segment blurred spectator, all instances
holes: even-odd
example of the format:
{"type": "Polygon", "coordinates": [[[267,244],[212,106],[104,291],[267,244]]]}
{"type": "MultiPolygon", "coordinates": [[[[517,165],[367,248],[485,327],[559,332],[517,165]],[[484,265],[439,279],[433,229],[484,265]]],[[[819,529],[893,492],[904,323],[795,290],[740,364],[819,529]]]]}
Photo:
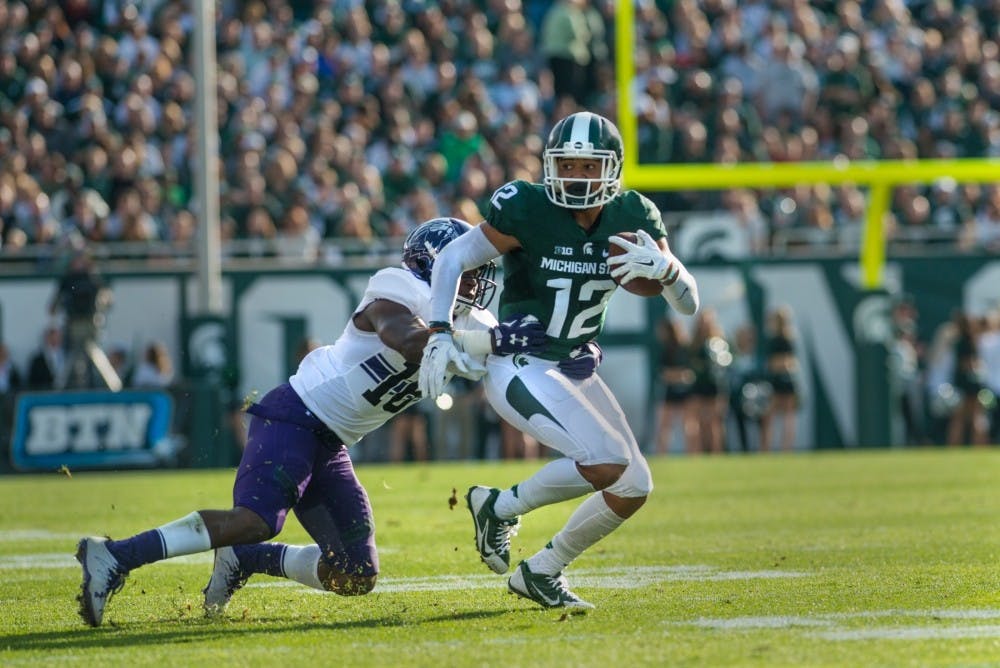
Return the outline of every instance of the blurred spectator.
{"type": "Polygon", "coordinates": [[[0,396],[8,397],[17,393],[22,388],[22,377],[20,372],[16,366],[10,358],[10,351],[6,344],[0,343],[0,396]]]}
{"type": "Polygon", "coordinates": [[[991,394],[991,403],[992,413],[990,417],[991,426],[990,441],[994,444],[1000,444],[1000,307],[995,307],[984,317],[984,327],[979,340],[979,352],[983,362],[985,373],[984,384],[991,394]]]}
{"type": "Polygon", "coordinates": [[[693,372],[692,395],[692,408],[697,424],[695,446],[689,452],[718,454],[724,452],[725,434],[725,424],[728,411],[728,371],[732,361],[732,354],[714,308],[703,306],[695,317],[694,328],[690,343],[690,364],[693,372]]]}
{"type": "Polygon", "coordinates": [[[160,389],[169,387],[174,382],[174,371],[173,362],[166,347],[162,342],[155,341],[148,344],[145,349],[142,358],[136,365],[131,379],[133,388],[153,388],[160,389]]]}
{"type": "Polygon", "coordinates": [[[723,195],[722,200],[727,212],[735,223],[741,237],[741,244],[753,255],[762,255],[769,244],[769,232],[767,223],[759,207],[758,201],[751,191],[744,189],[727,190],[723,195]]]}
{"type": "Polygon", "coordinates": [[[40,349],[30,358],[27,379],[27,388],[35,391],[50,390],[55,389],[56,380],[62,377],[65,359],[62,330],[54,325],[45,329],[40,349]]]}
{"type": "Polygon", "coordinates": [[[442,133],[440,151],[447,163],[446,182],[453,184],[458,181],[466,160],[472,155],[481,149],[484,139],[479,132],[478,122],[474,114],[466,110],[456,115],[451,126],[442,133]]]}
{"type": "Polygon", "coordinates": [[[956,335],[954,342],[954,354],[955,364],[952,384],[958,396],[958,403],[951,415],[948,426],[947,443],[952,446],[969,443],[980,445],[986,444],[988,439],[988,418],[983,399],[983,391],[985,387],[985,367],[978,348],[981,328],[977,318],[969,313],[958,311],[953,318],[956,335]]]}
{"type": "Polygon", "coordinates": [[[960,400],[959,395],[953,385],[955,370],[955,343],[957,336],[957,328],[953,320],[948,320],[936,326],[926,357],[925,388],[928,435],[933,442],[940,444],[947,442],[947,425],[960,400]]]}
{"type": "Polygon", "coordinates": [[[803,57],[801,41],[791,40],[779,23],[775,21],[770,43],[770,52],[760,73],[757,106],[759,112],[764,120],[782,129],[796,128],[812,114],[819,92],[819,84],[814,68],[803,57]]]}
{"type": "Polygon", "coordinates": [[[773,388],[763,367],[758,350],[758,341],[757,330],[753,324],[747,323],[737,329],[734,339],[733,360],[731,367],[730,406],[737,430],[739,449],[745,453],[766,450],[763,440],[764,434],[763,423],[771,409],[773,388]]]}
{"type": "Polygon", "coordinates": [[[86,237],[86,231],[95,225],[93,221],[107,218],[110,213],[110,209],[107,203],[96,189],[89,187],[85,185],[83,169],[74,164],[68,164],[66,169],[62,188],[54,193],[50,202],[52,212],[59,220],[72,221],[72,226],[78,228],[86,237]]]}
{"type": "Polygon", "coordinates": [[[993,253],[1000,252],[1000,185],[993,184],[986,187],[983,199],[971,222],[974,229],[972,235],[974,239],[976,248],[982,250],[993,253]]]}
{"type": "Polygon", "coordinates": [[[963,197],[954,179],[941,178],[932,185],[929,200],[931,221],[935,229],[941,236],[954,237],[967,222],[973,219],[973,211],[971,206],[963,197]]]}
{"type": "Polygon", "coordinates": [[[309,263],[315,262],[318,257],[319,243],[319,232],[310,224],[308,212],[304,206],[296,204],[290,207],[286,212],[281,221],[280,227],[274,239],[276,251],[279,258],[290,261],[299,261],[309,263]]]}
{"type": "Polygon", "coordinates": [[[863,112],[866,104],[875,92],[874,84],[868,70],[861,65],[861,41],[857,35],[846,33],[838,38],[832,51],[826,58],[819,101],[832,115],[836,122],[847,120],[863,112]]]}
{"type": "Polygon", "coordinates": [[[10,358],[10,352],[6,344],[0,342],[0,452],[5,451],[9,442],[12,429],[16,395],[22,388],[22,378],[19,371],[10,358]]]}
{"type": "Polygon", "coordinates": [[[769,410],[762,421],[761,442],[761,451],[767,451],[771,449],[775,427],[779,427],[781,435],[777,443],[782,451],[790,451],[794,448],[797,428],[797,412],[799,404],[799,366],[796,347],[796,338],[791,309],[785,305],[772,310],[768,316],[764,349],[765,353],[765,364],[768,380],[772,388],[772,399],[769,410]]]}
{"type": "Polygon", "coordinates": [[[100,333],[103,328],[105,315],[111,304],[112,294],[96,269],[93,259],[88,251],[80,250],[73,253],[66,271],[61,278],[49,306],[49,314],[54,315],[61,314],[65,323],[66,360],[60,377],[56,379],[56,388],[82,389],[102,385],[113,391],[121,390],[122,383],[98,343],[100,333]]]}
{"type": "Polygon", "coordinates": [[[588,77],[593,56],[591,46],[592,40],[591,27],[587,9],[588,0],[556,0],[547,11],[542,24],[540,39],[540,47],[552,74],[556,98],[570,97],[579,105],[586,105],[588,97],[588,77]]]}
{"type": "Polygon", "coordinates": [[[921,379],[923,350],[917,336],[917,311],[911,299],[900,299],[892,308],[891,319],[893,331],[888,351],[888,359],[890,391],[894,407],[901,419],[902,430],[894,434],[894,444],[911,445],[920,445],[926,442],[924,419],[925,411],[921,379]]]}
{"type": "Polygon", "coordinates": [[[419,462],[428,461],[428,422],[425,408],[420,403],[409,407],[392,418],[390,430],[388,461],[393,462],[414,461],[419,462]]]}
{"type": "Polygon", "coordinates": [[[125,345],[118,343],[113,343],[108,346],[107,355],[109,362],[122,382],[123,386],[132,386],[132,372],[130,365],[129,353],[125,345]]]}
{"type": "Polygon", "coordinates": [[[657,383],[660,388],[660,403],[657,407],[655,454],[669,454],[676,425],[680,425],[680,432],[682,439],[680,450],[689,454],[697,453],[697,427],[691,397],[694,375],[690,362],[690,337],[683,323],[678,317],[663,319],[658,323],[657,332],[660,347],[657,383]]]}
{"type": "Polygon", "coordinates": [[[839,243],[842,249],[851,249],[860,247],[860,242],[865,218],[866,206],[865,193],[854,184],[844,184],[835,189],[833,212],[838,234],[839,243]]]}

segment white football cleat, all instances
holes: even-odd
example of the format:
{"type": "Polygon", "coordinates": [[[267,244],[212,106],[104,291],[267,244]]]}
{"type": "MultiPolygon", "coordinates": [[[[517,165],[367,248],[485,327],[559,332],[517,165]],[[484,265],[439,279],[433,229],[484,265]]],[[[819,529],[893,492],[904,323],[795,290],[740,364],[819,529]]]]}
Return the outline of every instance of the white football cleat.
{"type": "Polygon", "coordinates": [[[80,593],[76,599],[80,604],[79,613],[86,623],[93,627],[97,627],[101,625],[106,604],[114,594],[121,590],[124,585],[128,571],[121,566],[105,545],[109,539],[104,537],[87,537],[79,541],[75,557],[82,567],[83,576],[80,593]]]}
{"type": "Polygon", "coordinates": [[[594,605],[582,599],[570,590],[566,579],[561,573],[550,575],[531,572],[526,561],[522,560],[508,580],[508,588],[511,592],[547,608],[557,608],[561,607],[579,610],[585,610],[594,609],[594,605]]]}
{"type": "Polygon", "coordinates": [[[206,616],[213,617],[220,616],[225,610],[233,594],[245,584],[249,576],[243,573],[239,560],[232,547],[226,546],[215,550],[215,554],[213,571],[209,582],[203,591],[204,595],[204,608],[206,616]]]}
{"type": "Polygon", "coordinates": [[[475,525],[475,542],[482,561],[495,573],[502,574],[509,570],[510,538],[518,533],[520,518],[502,519],[496,516],[493,509],[496,500],[500,493],[500,489],[481,486],[472,486],[468,491],[465,497],[475,525]]]}

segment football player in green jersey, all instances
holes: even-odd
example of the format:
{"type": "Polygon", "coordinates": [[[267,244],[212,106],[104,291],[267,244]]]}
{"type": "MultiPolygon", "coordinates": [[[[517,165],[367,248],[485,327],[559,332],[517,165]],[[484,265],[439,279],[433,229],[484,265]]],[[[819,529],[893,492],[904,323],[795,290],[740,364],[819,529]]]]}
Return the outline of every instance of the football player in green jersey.
{"type": "Polygon", "coordinates": [[[652,202],[635,191],[621,191],[622,139],[616,127],[605,117],[582,111],[560,120],[551,131],[544,152],[544,184],[513,181],[494,192],[484,223],[447,246],[435,260],[432,281],[431,331],[421,365],[419,387],[424,396],[438,397],[444,387],[446,365],[462,351],[451,333],[452,306],[462,272],[503,255],[504,273],[500,318],[516,313],[534,316],[546,327],[547,347],[543,353],[488,358],[485,384],[487,399],[499,415],[516,427],[563,454],[511,489],[472,486],[465,498],[475,523],[477,548],[483,561],[497,574],[509,570],[510,537],[516,532],[520,516],[542,506],[587,495],[560,532],[541,550],[519,564],[507,582],[511,591],[546,607],[593,608],[570,590],[562,572],[570,562],[640,509],[653,486],[649,469],[616,398],[595,371],[602,355],[594,340],[602,330],[607,303],[618,281],[625,283],[637,277],[661,281],[665,300],[681,314],[691,315],[699,308],[695,279],[669,250],[660,213],[652,202]],[[626,231],[637,232],[635,244],[616,236],[626,231]],[[621,246],[626,252],[609,258],[610,243],[621,246]]]}

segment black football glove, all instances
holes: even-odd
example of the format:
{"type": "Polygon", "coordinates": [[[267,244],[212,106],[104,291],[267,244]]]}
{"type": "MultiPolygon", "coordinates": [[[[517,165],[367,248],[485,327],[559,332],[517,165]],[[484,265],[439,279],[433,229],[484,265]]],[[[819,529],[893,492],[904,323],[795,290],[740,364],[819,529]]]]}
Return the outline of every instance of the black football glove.
{"type": "Polygon", "coordinates": [[[531,315],[518,314],[510,317],[491,329],[491,345],[493,353],[499,355],[508,355],[518,353],[526,353],[533,354],[541,352],[546,347],[546,338],[545,329],[537,318],[531,315]]]}
{"type": "Polygon", "coordinates": [[[559,361],[558,367],[567,377],[577,380],[587,379],[595,373],[603,358],[603,352],[597,342],[591,341],[577,346],[572,349],[569,357],[559,361]]]}

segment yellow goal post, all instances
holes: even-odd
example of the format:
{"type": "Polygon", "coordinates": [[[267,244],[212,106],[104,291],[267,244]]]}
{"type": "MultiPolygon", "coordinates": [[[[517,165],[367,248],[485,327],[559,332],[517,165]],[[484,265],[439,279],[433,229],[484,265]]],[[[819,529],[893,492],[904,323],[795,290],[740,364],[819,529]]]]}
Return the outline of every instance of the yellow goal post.
{"type": "Polygon", "coordinates": [[[870,188],[860,254],[861,284],[866,289],[882,288],[886,249],[884,221],[890,206],[892,188],[898,184],[929,183],[948,176],[958,182],[1000,183],[1000,159],[992,158],[851,161],[846,159],[823,162],[665,165],[638,163],[638,122],[632,97],[635,74],[635,47],[634,0],[616,2],[616,75],[618,122],[624,141],[623,181],[625,187],[645,191],[684,190],[723,190],[733,188],[763,188],[825,183],[833,185],[849,183],[870,188]]]}

